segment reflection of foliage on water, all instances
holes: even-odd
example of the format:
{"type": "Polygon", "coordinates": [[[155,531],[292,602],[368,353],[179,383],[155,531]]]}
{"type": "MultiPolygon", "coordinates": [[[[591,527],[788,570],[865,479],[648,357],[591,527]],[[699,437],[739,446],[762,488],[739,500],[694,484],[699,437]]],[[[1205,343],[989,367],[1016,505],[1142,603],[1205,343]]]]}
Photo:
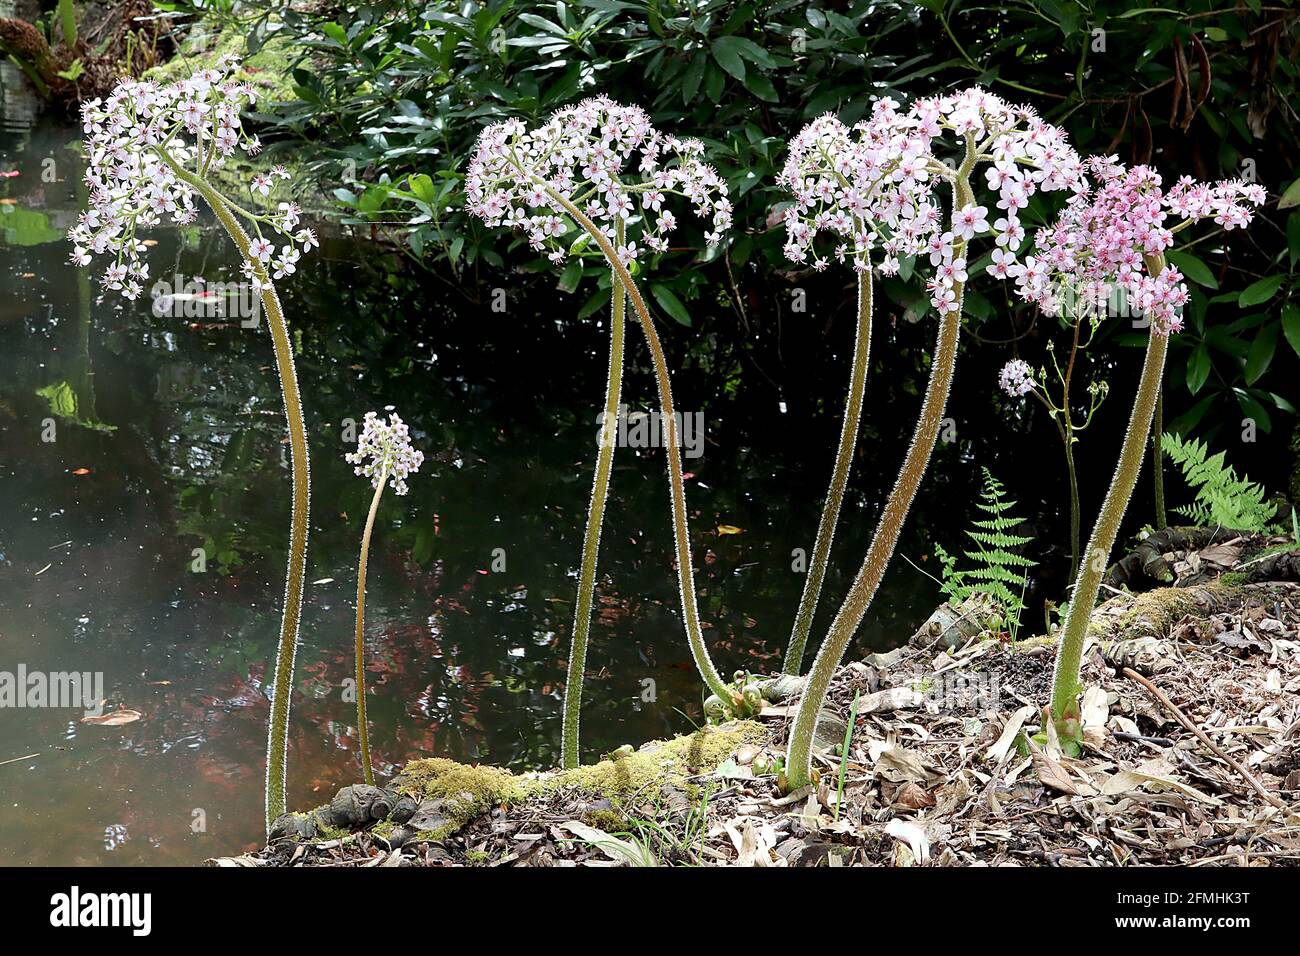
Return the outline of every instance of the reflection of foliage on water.
{"type": "Polygon", "coordinates": [[[48,216],[42,212],[9,205],[1,205],[0,210],[0,226],[4,233],[4,242],[9,245],[24,246],[39,245],[63,240],[63,232],[49,225],[48,216]]]}

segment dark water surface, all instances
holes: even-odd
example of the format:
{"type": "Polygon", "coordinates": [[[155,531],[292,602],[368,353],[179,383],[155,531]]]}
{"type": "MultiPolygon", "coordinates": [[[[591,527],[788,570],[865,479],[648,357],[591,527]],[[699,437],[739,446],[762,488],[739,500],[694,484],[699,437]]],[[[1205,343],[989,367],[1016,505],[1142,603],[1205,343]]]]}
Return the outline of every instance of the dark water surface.
{"type": "MultiPolygon", "coordinates": [[[[0,709],[0,864],[187,864],[255,844],[261,834],[267,678],[278,632],[291,485],[270,336],[230,320],[152,315],[149,302],[103,298],[86,272],[69,266],[63,232],[75,219],[80,165],[66,129],[48,125],[3,138],[0,209],[0,669],[102,671],[107,710],[138,710],[141,719],[119,727],[85,724],[80,709],[0,709]],[[206,570],[193,570],[195,548],[205,550],[206,570]],[[52,159],[58,182],[40,179],[52,159]]],[[[354,709],[342,690],[351,673],[356,551],[371,490],[344,461],[344,421],[391,406],[404,416],[428,459],[406,498],[385,495],[371,556],[367,613],[372,748],[383,772],[419,754],[529,768],[553,765],[558,758],[563,677],[605,367],[605,320],[573,318],[587,291],[570,298],[536,282],[399,271],[393,257],[365,239],[332,238],[280,287],[294,329],[312,453],[312,534],[290,740],[289,803],[312,806],[359,777],[354,709]],[[491,286],[507,289],[508,312],[496,315],[485,305],[491,286]]],[[[791,549],[810,546],[835,447],[851,337],[851,291],[847,286],[800,316],[769,310],[756,329],[719,307],[706,332],[664,325],[680,408],[703,413],[708,436],[703,457],[685,461],[701,611],[719,670],[778,668],[803,579],[791,569],[791,549]]],[[[583,719],[583,756],[685,730],[701,718],[701,693],[679,623],[663,453],[619,448],[604,539],[583,719]]],[[[887,314],[880,319],[863,436],[813,640],[819,640],[860,559],[906,444],[924,381],[932,328],[895,327],[887,314]]],[[[952,403],[961,440],[941,448],[899,552],[923,564],[935,538],[953,546],[1004,421],[991,412],[991,366],[960,382],[952,403]]],[[[933,582],[898,558],[851,654],[903,641],[938,600],[933,582]]],[[[218,230],[158,231],[149,256],[155,277],[238,278],[231,245],[218,230]]],[[[1012,486],[1041,492],[1021,509],[1060,532],[1057,451],[1044,428],[1031,467],[1007,457],[1000,475],[1012,486]]],[[[642,338],[631,324],[625,395],[634,407],[650,408],[654,394],[642,338]]]]}

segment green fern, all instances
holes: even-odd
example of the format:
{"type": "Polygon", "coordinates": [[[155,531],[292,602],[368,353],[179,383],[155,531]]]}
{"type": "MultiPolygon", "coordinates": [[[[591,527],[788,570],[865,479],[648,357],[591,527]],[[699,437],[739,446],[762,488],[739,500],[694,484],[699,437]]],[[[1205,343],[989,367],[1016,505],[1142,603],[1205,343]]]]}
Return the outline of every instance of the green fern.
{"type": "Polygon", "coordinates": [[[1024,608],[1023,596],[1027,583],[1026,570],[1036,563],[1017,552],[1033,539],[1013,532],[1023,521],[1011,512],[1017,502],[1006,499],[1004,487],[984,468],[984,486],[976,508],[984,515],[973,520],[966,534],[972,543],[961,555],[965,567],[957,568],[958,559],[936,544],[935,553],[942,566],[941,587],[952,603],[959,603],[975,592],[988,594],[999,601],[1014,621],[1024,608]]]}
{"type": "Polygon", "coordinates": [[[1222,526],[1230,529],[1263,533],[1274,529],[1272,521],[1277,511],[1276,505],[1265,503],[1265,489],[1244,477],[1239,478],[1232,467],[1225,464],[1223,451],[1207,458],[1208,447],[1195,439],[1184,441],[1167,432],[1162,437],[1162,448],[1172,461],[1180,467],[1187,483],[1195,492],[1195,500],[1190,506],[1173,509],[1175,513],[1197,526],[1222,526]]]}

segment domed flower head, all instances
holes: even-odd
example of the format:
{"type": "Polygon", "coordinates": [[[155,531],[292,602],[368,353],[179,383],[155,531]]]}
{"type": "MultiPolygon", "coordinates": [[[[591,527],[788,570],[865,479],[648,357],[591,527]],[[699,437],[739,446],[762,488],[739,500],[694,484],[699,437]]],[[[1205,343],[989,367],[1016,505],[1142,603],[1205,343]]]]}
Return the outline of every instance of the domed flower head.
{"type": "Polygon", "coordinates": [[[1171,334],[1182,329],[1181,311],[1189,295],[1180,270],[1168,265],[1156,276],[1149,275],[1145,261],[1170,249],[1175,234],[1202,219],[1211,217],[1226,230],[1243,227],[1250,221],[1253,208],[1265,200],[1263,187],[1230,180],[1211,185],[1184,178],[1166,193],[1160,175],[1148,166],[1124,167],[1113,158],[1095,157],[1088,162],[1088,171],[1095,184],[1089,192],[1074,197],[1053,226],[1039,230],[1035,238],[1037,255],[1028,257],[1016,275],[1019,294],[1053,316],[1071,307],[1102,314],[1116,291],[1123,290],[1133,308],[1151,320],[1155,334],[1171,334]],[[1167,225],[1169,217],[1182,221],[1167,225]]]}
{"type": "Polygon", "coordinates": [[[866,267],[870,252],[879,248],[881,272],[896,275],[904,257],[927,257],[936,274],[928,283],[935,308],[945,310],[955,305],[955,286],[966,279],[966,243],[991,232],[997,245],[989,272],[1002,278],[1011,275],[1024,234],[1018,215],[1037,190],[1083,189],[1083,165],[1061,130],[1043,121],[1030,108],[1011,106],[987,91],[975,87],[952,96],[918,100],[905,112],[890,97],[876,101],[870,118],[849,128],[829,113],[806,126],[792,142],[779,182],[793,193],[795,202],[784,211],[787,231],[786,257],[804,263],[812,253],[814,269],[825,268],[827,260],[813,252],[815,236],[824,230],[839,238],[834,253],[840,261],[851,259],[858,270],[866,267]],[[976,165],[984,165],[992,206],[969,200],[953,211],[946,226],[936,188],[970,177],[976,165]]]}
{"type": "Polygon", "coordinates": [[[481,134],[466,179],[467,209],[489,225],[522,229],[534,251],[547,251],[552,262],[564,261],[572,246],[576,227],[555,196],[570,200],[613,241],[617,222],[623,222],[624,239],[616,251],[625,266],[638,258],[642,247],[664,253],[678,220],[669,208],[672,196],[689,200],[696,215],[710,222],[705,238],[710,248],[718,243],[731,224],[732,210],[725,181],[702,158],[702,142],[666,135],[654,129],[644,109],[622,105],[602,96],[556,112],[542,126],[529,131],[521,121],[512,120],[488,126],[481,134]]]}
{"type": "MultiPolygon", "coordinates": [[[[73,243],[72,263],[87,266],[100,254],[112,259],[102,277],[104,286],[134,300],[148,277],[148,266],[141,258],[145,245],[137,233],[166,219],[179,224],[193,223],[197,217],[194,187],[180,172],[206,181],[210,171],[223,165],[238,149],[251,156],[261,150],[257,139],[248,137],[242,129],[241,108],[255,103],[257,91],[249,84],[232,79],[239,61],[226,56],[215,66],[168,85],[147,81],[123,81],[105,100],[93,99],[83,105],[82,114],[88,163],[84,178],[89,190],[89,207],[68,234],[73,243]]],[[[244,272],[257,283],[266,281],[268,267],[282,275],[291,273],[301,251],[317,244],[312,230],[298,228],[300,209],[292,203],[279,203],[274,211],[259,215],[232,204],[233,209],[250,221],[256,234],[253,263],[245,262],[244,272]],[[281,240],[279,247],[261,236],[264,225],[281,240]]],[[[253,204],[269,195],[275,182],[290,178],[287,170],[280,166],[253,178],[248,187],[253,204]]]]}
{"type": "Polygon", "coordinates": [[[1028,363],[1020,359],[1014,359],[1007,362],[999,374],[999,385],[1010,397],[1021,397],[1027,394],[1033,389],[1035,382],[1033,370],[1028,363]]]}
{"type": "Polygon", "coordinates": [[[356,466],[355,474],[370,478],[372,487],[378,489],[386,478],[391,477],[394,491],[397,495],[405,495],[408,490],[406,478],[417,471],[424,460],[424,454],[412,447],[408,427],[397,414],[391,414],[387,424],[373,411],[365,414],[362,432],[355,452],[345,454],[345,459],[356,466]]]}

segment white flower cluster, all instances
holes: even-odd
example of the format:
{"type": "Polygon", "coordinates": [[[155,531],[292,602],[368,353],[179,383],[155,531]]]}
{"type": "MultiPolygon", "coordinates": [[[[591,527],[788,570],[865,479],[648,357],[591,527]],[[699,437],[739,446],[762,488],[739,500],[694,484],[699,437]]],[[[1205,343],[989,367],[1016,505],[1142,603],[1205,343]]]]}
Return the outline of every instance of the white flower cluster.
{"type": "Polygon", "coordinates": [[[408,490],[405,478],[418,471],[425,455],[412,447],[408,427],[397,414],[391,414],[389,422],[385,423],[374,411],[366,413],[356,451],[345,454],[345,460],[356,466],[355,474],[369,478],[373,487],[378,489],[386,477],[391,477],[395,495],[405,495],[408,490]]]}
{"type": "Polygon", "coordinates": [[[1001,278],[1010,275],[1025,234],[1018,215],[1037,190],[1085,189],[1082,161],[1058,128],[1040,119],[1030,107],[1012,106],[983,89],[972,88],[955,95],[917,101],[904,113],[890,97],[876,101],[870,118],[850,128],[828,113],[803,129],[793,141],[779,182],[793,193],[795,200],[784,212],[788,238],[784,253],[792,262],[806,262],[811,252],[813,268],[824,269],[828,261],[812,251],[817,232],[827,231],[841,238],[833,253],[840,262],[851,258],[856,268],[866,269],[870,254],[879,247],[881,272],[896,275],[903,257],[927,257],[937,272],[928,284],[933,305],[942,313],[956,306],[956,285],[966,280],[965,243],[992,230],[997,245],[988,272],[1001,278]],[[950,147],[960,163],[962,145],[970,146],[972,165],[986,165],[986,181],[1000,212],[990,225],[990,208],[970,202],[953,211],[950,228],[944,229],[941,205],[933,189],[956,180],[959,171],[935,153],[935,143],[947,133],[956,134],[958,142],[950,147]]]}
{"type": "Polygon", "coordinates": [[[619,104],[601,95],[555,113],[541,126],[529,132],[518,119],[494,124],[482,131],[466,178],[467,209],[490,225],[523,229],[534,251],[547,251],[552,262],[564,261],[572,245],[571,228],[577,228],[555,196],[569,200],[614,242],[617,222],[622,222],[624,236],[616,251],[625,266],[637,259],[643,246],[654,252],[666,252],[678,219],[668,207],[672,196],[689,199],[697,216],[711,220],[705,238],[709,247],[718,244],[733,220],[726,182],[702,159],[703,143],[666,135],[654,129],[644,109],[619,104]]]}
{"type": "MultiPolygon", "coordinates": [[[[196,220],[195,190],[184,175],[204,180],[238,148],[252,156],[261,150],[259,141],[243,132],[240,113],[244,105],[255,103],[256,89],[230,78],[239,61],[226,56],[215,66],[169,85],[148,81],[123,81],[107,98],[88,101],[82,109],[88,164],[84,179],[90,191],[90,205],[68,234],[75,247],[70,258],[75,265],[88,266],[95,255],[110,255],[114,260],[102,276],[104,286],[134,300],[148,277],[148,265],[141,258],[145,245],[137,233],[169,217],[174,223],[189,224],[196,220]]],[[[244,264],[244,273],[259,286],[272,270],[277,279],[294,272],[301,252],[319,244],[313,231],[299,226],[300,208],[282,201],[273,212],[258,215],[227,199],[225,204],[254,225],[252,261],[244,264]],[[261,234],[265,225],[283,240],[279,250],[261,234]]],[[[255,176],[248,189],[252,198],[269,196],[275,179],[289,179],[289,172],[279,165],[268,174],[255,176]]]]}

